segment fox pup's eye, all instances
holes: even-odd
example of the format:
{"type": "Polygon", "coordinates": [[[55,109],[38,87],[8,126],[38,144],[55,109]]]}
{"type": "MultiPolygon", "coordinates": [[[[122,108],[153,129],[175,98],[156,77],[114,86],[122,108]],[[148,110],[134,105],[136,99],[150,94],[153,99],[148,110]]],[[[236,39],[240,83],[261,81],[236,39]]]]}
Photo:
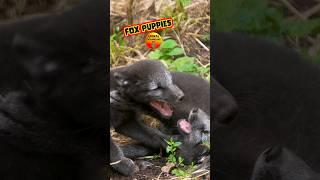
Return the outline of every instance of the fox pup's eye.
{"type": "Polygon", "coordinates": [[[159,86],[155,83],[149,83],[148,86],[148,90],[155,90],[159,88],[159,86]]]}

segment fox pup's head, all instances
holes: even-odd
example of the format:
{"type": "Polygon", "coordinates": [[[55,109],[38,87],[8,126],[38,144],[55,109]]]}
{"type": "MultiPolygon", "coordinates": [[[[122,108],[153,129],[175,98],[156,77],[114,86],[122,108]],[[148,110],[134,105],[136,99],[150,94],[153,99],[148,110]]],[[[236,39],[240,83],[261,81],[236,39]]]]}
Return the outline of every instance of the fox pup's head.
{"type": "Polygon", "coordinates": [[[119,91],[132,100],[147,110],[151,110],[151,112],[156,112],[160,117],[168,119],[172,116],[174,110],[172,106],[173,102],[179,101],[183,98],[184,94],[180,89],[180,88],[173,84],[172,77],[170,73],[166,68],[162,62],[158,61],[147,60],[143,60],[122,68],[117,69],[113,74],[118,86],[119,91]]]}
{"type": "Polygon", "coordinates": [[[320,176],[313,171],[302,159],[289,150],[283,147],[279,146],[274,146],[268,148],[261,153],[257,159],[252,175],[251,180],[320,180],[320,176]]]}
{"type": "Polygon", "coordinates": [[[189,164],[192,162],[197,163],[201,163],[210,153],[210,118],[205,112],[198,108],[193,108],[190,112],[188,119],[181,119],[177,121],[177,126],[181,134],[177,139],[181,139],[180,140],[182,144],[178,148],[177,152],[177,156],[183,157],[185,164],[189,164]]]}

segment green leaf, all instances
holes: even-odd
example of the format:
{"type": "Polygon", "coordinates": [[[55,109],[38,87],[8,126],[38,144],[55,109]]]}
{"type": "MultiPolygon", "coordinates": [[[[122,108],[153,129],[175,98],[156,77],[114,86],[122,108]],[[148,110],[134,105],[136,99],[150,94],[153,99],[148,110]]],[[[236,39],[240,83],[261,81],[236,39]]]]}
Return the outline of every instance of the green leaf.
{"type": "Polygon", "coordinates": [[[172,57],[166,54],[164,54],[158,59],[165,60],[170,60],[171,58],[172,57]]]}
{"type": "Polygon", "coordinates": [[[199,72],[204,74],[209,72],[210,70],[210,68],[206,67],[199,67],[198,70],[199,72]]]}
{"type": "Polygon", "coordinates": [[[188,171],[194,171],[195,170],[197,166],[195,166],[193,160],[190,165],[188,167],[188,171]]]}
{"type": "Polygon", "coordinates": [[[180,2],[184,8],[185,7],[189,5],[190,3],[191,5],[192,0],[179,0],[177,1],[181,1],[180,2]]]}
{"type": "Polygon", "coordinates": [[[161,59],[159,58],[163,55],[159,49],[154,50],[156,51],[151,51],[148,55],[149,58],[152,59],[161,59]]]}
{"type": "Polygon", "coordinates": [[[176,70],[176,71],[183,72],[192,72],[196,71],[196,65],[194,63],[194,59],[193,57],[189,57],[185,56],[186,57],[182,57],[175,60],[172,64],[176,70]]]}
{"type": "Polygon", "coordinates": [[[178,158],[178,163],[181,164],[183,163],[184,159],[181,157],[178,158]]]}
{"type": "Polygon", "coordinates": [[[171,50],[171,51],[166,54],[172,56],[183,55],[184,53],[184,52],[182,48],[177,47],[171,50]]]}
{"type": "Polygon", "coordinates": [[[174,174],[176,176],[180,177],[184,177],[188,175],[189,174],[185,171],[179,168],[176,168],[171,171],[173,175],[174,174]]]}
{"type": "Polygon", "coordinates": [[[168,153],[171,152],[172,148],[171,146],[167,146],[166,149],[167,154],[168,153]]]}
{"type": "Polygon", "coordinates": [[[168,158],[168,162],[176,163],[176,157],[172,154],[170,154],[168,158]]]}
{"type": "Polygon", "coordinates": [[[161,50],[163,48],[170,48],[171,49],[177,46],[177,44],[175,40],[169,39],[167,40],[165,40],[160,46],[161,50]]]}
{"type": "Polygon", "coordinates": [[[176,147],[180,146],[182,143],[180,142],[175,142],[174,145],[176,147]]]}

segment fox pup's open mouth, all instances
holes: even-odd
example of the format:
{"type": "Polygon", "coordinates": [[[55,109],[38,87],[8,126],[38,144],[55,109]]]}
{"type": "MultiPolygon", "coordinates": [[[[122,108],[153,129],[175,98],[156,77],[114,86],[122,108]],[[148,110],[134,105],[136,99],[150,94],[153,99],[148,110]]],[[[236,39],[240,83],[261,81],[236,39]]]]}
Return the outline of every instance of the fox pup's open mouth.
{"type": "Polygon", "coordinates": [[[180,130],[187,134],[190,134],[192,130],[192,129],[191,125],[189,121],[185,119],[179,119],[177,123],[178,126],[180,130]]]}
{"type": "Polygon", "coordinates": [[[150,106],[154,108],[162,115],[166,117],[171,117],[173,113],[173,112],[172,108],[170,104],[166,102],[157,100],[153,100],[151,101],[150,102],[150,106]]]}

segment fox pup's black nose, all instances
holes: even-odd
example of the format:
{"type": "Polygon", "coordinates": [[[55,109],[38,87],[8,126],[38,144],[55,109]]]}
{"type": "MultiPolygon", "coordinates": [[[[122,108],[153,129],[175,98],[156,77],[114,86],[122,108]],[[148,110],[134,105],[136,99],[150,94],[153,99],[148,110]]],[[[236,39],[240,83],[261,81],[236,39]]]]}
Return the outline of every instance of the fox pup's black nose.
{"type": "Polygon", "coordinates": [[[169,88],[172,94],[173,97],[174,95],[174,99],[177,101],[181,101],[183,99],[184,95],[183,91],[177,86],[175,85],[171,85],[173,86],[169,86],[169,88]]]}
{"type": "Polygon", "coordinates": [[[184,97],[184,94],[179,94],[177,100],[178,101],[182,101],[184,97]]]}

